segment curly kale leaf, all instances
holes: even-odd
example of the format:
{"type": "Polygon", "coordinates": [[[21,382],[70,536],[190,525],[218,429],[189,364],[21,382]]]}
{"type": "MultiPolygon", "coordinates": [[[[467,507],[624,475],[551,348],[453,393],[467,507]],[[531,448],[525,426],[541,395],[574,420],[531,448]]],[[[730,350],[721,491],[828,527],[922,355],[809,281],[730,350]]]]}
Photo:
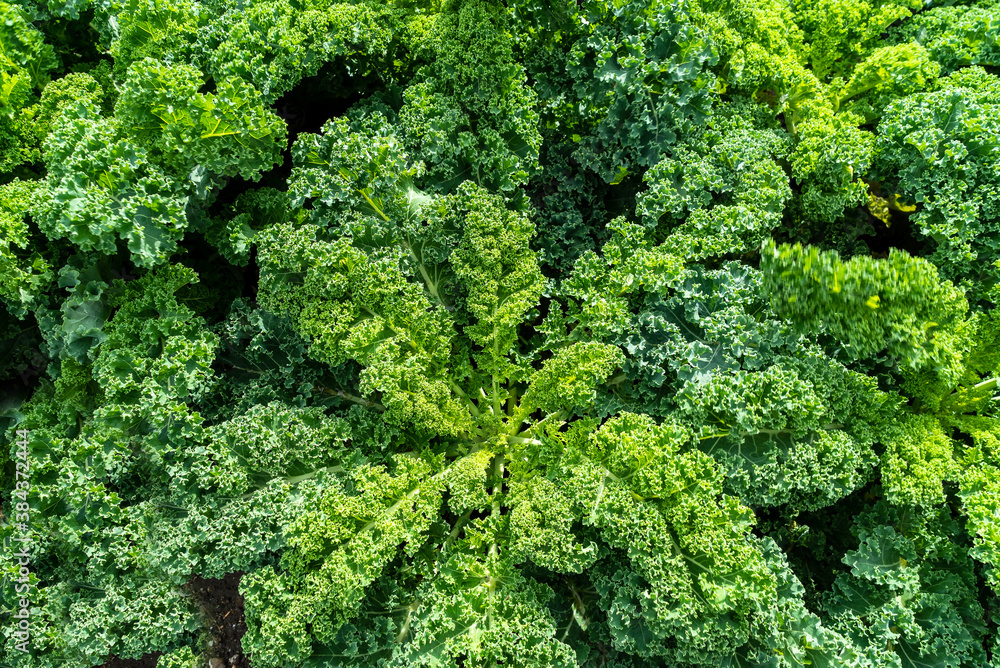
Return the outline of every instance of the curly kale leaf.
{"type": "Polygon", "coordinates": [[[185,185],[165,173],[151,158],[145,149],[122,137],[115,121],[98,116],[96,108],[81,106],[63,113],[45,144],[45,155],[48,172],[43,190],[39,194],[35,215],[40,229],[51,238],[66,238],[84,251],[95,251],[108,255],[116,254],[116,239],[124,241],[138,266],[149,267],[162,263],[174,252],[186,226],[185,211],[190,195],[185,185]]]}
{"type": "Polygon", "coordinates": [[[691,21],[687,8],[683,4],[644,0],[607,4],[588,1],[578,19],[587,26],[587,33],[573,44],[566,60],[567,72],[572,76],[572,88],[585,122],[588,152],[577,152],[582,164],[596,171],[610,183],[622,169],[633,171],[656,164],[663,157],[664,149],[675,142],[679,135],[695,127],[705,120],[713,103],[716,78],[709,68],[718,62],[719,55],[709,31],[691,21]]]}
{"type": "Polygon", "coordinates": [[[240,176],[251,180],[281,161],[280,153],[285,144],[286,125],[269,109],[255,88],[236,77],[216,79],[214,93],[198,92],[204,82],[201,71],[186,65],[168,65],[146,58],[131,65],[115,109],[115,115],[123,130],[140,145],[147,147],[158,162],[180,178],[196,179],[195,173],[201,172],[221,176],[240,176]]]}
{"type": "Polygon", "coordinates": [[[763,247],[761,263],[766,289],[777,314],[790,320],[804,332],[818,332],[823,328],[844,345],[854,358],[868,357],[884,350],[914,371],[931,365],[941,374],[960,374],[962,337],[968,305],[962,292],[949,282],[939,280],[937,268],[929,261],[892,249],[887,259],[857,257],[844,262],[836,252],[769,242],[763,247]]]}
{"type": "Polygon", "coordinates": [[[505,14],[498,0],[463,0],[451,3],[436,18],[436,44],[434,61],[420,70],[404,94],[404,103],[400,113],[400,125],[405,144],[412,154],[422,156],[427,164],[427,181],[436,191],[448,192],[467,179],[491,190],[514,191],[536,171],[541,138],[538,130],[537,97],[527,84],[523,67],[514,58],[505,14]]]}
{"type": "Polygon", "coordinates": [[[756,246],[755,240],[762,240],[779,224],[786,203],[792,196],[787,177],[775,159],[784,158],[790,143],[787,134],[777,129],[757,129],[770,124],[766,112],[748,102],[717,106],[699,137],[676,145],[669,157],[656,163],[642,177],[649,187],[636,196],[636,213],[650,230],[663,224],[667,248],[691,260],[745,253],[756,246]]]}
{"type": "Polygon", "coordinates": [[[970,282],[973,289],[972,302],[978,302],[991,280],[988,267],[1000,257],[998,242],[1000,211],[997,207],[1000,161],[1000,103],[995,76],[985,74],[975,78],[962,71],[945,80],[943,90],[913,95],[891,104],[879,126],[878,162],[873,174],[888,186],[889,191],[899,193],[907,204],[917,206],[911,218],[922,235],[934,243],[935,250],[928,258],[936,264],[945,278],[970,282]]]}
{"type": "Polygon", "coordinates": [[[890,39],[904,43],[912,40],[924,46],[930,53],[933,59],[941,64],[944,75],[969,65],[996,66],[1000,63],[1000,25],[996,13],[997,7],[995,2],[985,2],[980,4],[933,7],[916,15],[910,20],[890,30],[890,39]]]}
{"type": "Polygon", "coordinates": [[[960,526],[946,508],[929,510],[897,509],[879,502],[858,517],[851,530],[857,537],[857,548],[847,552],[842,561],[850,570],[837,576],[832,590],[825,597],[822,605],[832,628],[851,640],[858,652],[872,665],[893,665],[907,668],[928,665],[978,665],[985,661],[983,609],[976,597],[975,572],[967,549],[962,543],[960,526]]]}
{"type": "Polygon", "coordinates": [[[324,64],[338,57],[347,57],[347,66],[356,72],[364,67],[364,58],[384,54],[395,37],[394,13],[391,5],[371,2],[295,3],[282,0],[267,0],[243,4],[232,2],[219,3],[220,14],[198,33],[197,47],[208,71],[215,80],[241,79],[259,91],[265,103],[272,104],[306,78],[316,75],[324,64]]]}

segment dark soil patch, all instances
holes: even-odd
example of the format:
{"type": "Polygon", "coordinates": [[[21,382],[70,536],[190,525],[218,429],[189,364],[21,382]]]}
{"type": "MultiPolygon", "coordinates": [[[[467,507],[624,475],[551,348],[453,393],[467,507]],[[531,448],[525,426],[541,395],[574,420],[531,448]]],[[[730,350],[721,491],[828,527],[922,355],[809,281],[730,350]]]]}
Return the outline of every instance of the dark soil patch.
{"type": "Polygon", "coordinates": [[[239,592],[239,582],[244,572],[234,572],[221,579],[210,579],[194,576],[188,584],[188,588],[196,598],[207,618],[211,645],[206,648],[211,668],[249,668],[249,662],[242,649],[241,639],[247,629],[244,614],[244,598],[239,592]]]}
{"type": "MultiPolygon", "coordinates": [[[[242,652],[241,639],[246,630],[244,611],[244,600],[239,591],[239,582],[244,572],[234,572],[221,579],[209,579],[194,575],[185,587],[194,597],[204,616],[210,644],[202,650],[208,668],[250,668],[248,659],[242,652]]],[[[107,660],[100,668],[156,668],[161,652],[147,654],[139,659],[124,659],[113,657],[107,660]]]]}

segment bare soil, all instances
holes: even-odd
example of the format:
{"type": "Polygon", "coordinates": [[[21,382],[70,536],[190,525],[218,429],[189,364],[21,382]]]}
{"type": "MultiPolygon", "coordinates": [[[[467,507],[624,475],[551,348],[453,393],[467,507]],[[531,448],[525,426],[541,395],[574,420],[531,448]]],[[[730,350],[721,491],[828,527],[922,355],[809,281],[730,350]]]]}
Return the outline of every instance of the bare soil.
{"type": "MultiPolygon", "coordinates": [[[[209,636],[208,644],[203,653],[207,658],[204,668],[250,668],[249,662],[242,650],[241,639],[246,630],[244,611],[244,600],[239,591],[239,584],[243,572],[234,572],[221,579],[212,579],[193,576],[186,586],[195,598],[205,617],[209,636]]],[[[156,668],[161,653],[150,653],[139,659],[124,659],[112,657],[99,668],[156,668]]]]}

